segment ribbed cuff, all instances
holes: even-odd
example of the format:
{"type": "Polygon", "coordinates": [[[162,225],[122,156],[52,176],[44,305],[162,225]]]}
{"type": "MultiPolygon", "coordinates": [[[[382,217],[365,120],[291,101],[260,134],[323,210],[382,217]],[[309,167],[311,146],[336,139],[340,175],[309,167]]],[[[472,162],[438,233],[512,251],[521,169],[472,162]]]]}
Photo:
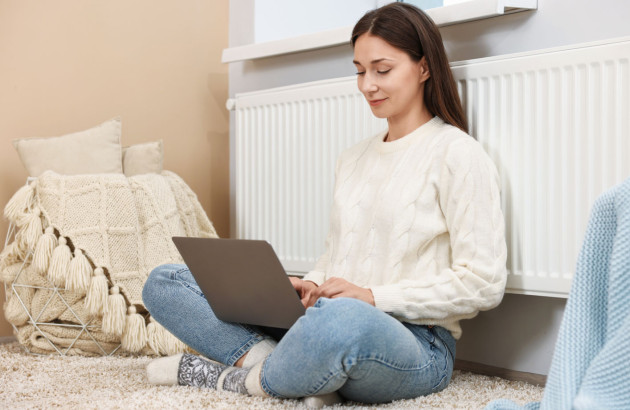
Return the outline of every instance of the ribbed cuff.
{"type": "Polygon", "coordinates": [[[401,302],[403,298],[402,290],[398,287],[394,286],[376,286],[370,288],[374,298],[375,305],[378,309],[387,313],[396,313],[404,310],[404,306],[401,302]]]}
{"type": "Polygon", "coordinates": [[[277,342],[271,338],[265,337],[264,339],[253,346],[249,351],[242,364],[242,367],[245,368],[251,367],[263,360],[272,352],[277,344],[277,342]]]}
{"type": "Polygon", "coordinates": [[[304,280],[314,282],[317,286],[321,286],[324,283],[325,279],[325,275],[323,272],[315,271],[311,271],[302,278],[304,280]]]}

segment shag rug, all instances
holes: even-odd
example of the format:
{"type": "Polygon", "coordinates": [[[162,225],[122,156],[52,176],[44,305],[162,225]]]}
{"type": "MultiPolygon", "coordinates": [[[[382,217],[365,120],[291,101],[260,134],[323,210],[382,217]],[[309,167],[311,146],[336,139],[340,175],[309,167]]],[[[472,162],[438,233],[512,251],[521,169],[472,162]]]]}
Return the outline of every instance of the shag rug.
{"type": "MultiPolygon", "coordinates": [[[[74,356],[37,356],[25,353],[17,342],[0,343],[0,408],[23,409],[71,408],[76,409],[192,409],[199,408],[222,409],[280,409],[307,408],[299,401],[252,397],[232,393],[177,386],[153,386],[146,381],[145,367],[152,359],[146,356],[106,357],[93,358],[74,356]]],[[[508,398],[520,403],[542,400],[543,388],[521,382],[517,382],[455,370],[450,386],[442,392],[424,397],[375,406],[368,406],[355,403],[347,403],[333,407],[347,409],[387,408],[442,409],[481,409],[490,401],[500,398],[508,398]]]]}

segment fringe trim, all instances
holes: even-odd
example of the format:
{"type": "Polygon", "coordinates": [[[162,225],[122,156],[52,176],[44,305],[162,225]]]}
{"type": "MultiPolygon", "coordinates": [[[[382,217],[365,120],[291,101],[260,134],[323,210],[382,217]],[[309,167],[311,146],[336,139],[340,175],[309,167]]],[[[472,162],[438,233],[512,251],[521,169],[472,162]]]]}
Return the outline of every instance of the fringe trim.
{"type": "MultiPolygon", "coordinates": [[[[170,355],[178,353],[195,352],[170,333],[150,316],[148,325],[143,315],[138,313],[136,306],[128,306],[118,286],[109,287],[110,282],[102,267],[93,268],[90,260],[83,250],[76,248],[73,255],[67,237],[57,236],[55,228],[47,222],[42,210],[36,204],[36,195],[33,183],[22,187],[14,194],[4,209],[4,215],[19,228],[14,240],[0,254],[0,266],[5,269],[12,264],[24,261],[29,251],[33,251],[32,265],[38,274],[46,275],[55,286],[74,291],[85,292],[85,308],[93,316],[102,316],[102,331],[121,337],[122,348],[130,352],[140,352],[148,345],[157,355],[170,355]]],[[[8,305],[15,306],[16,313],[23,310],[15,294],[8,298],[8,305]]],[[[16,323],[22,323],[26,319],[19,314],[11,320],[16,323]]]]}
{"type": "Polygon", "coordinates": [[[92,276],[85,300],[86,309],[93,316],[99,316],[103,315],[109,291],[108,288],[108,281],[101,267],[97,267],[94,271],[94,276],[92,276]]]}
{"type": "Polygon", "coordinates": [[[124,330],[121,340],[122,347],[128,351],[133,352],[139,352],[147,345],[147,332],[145,324],[145,320],[141,315],[137,313],[136,307],[132,305],[129,307],[124,330]]]}
{"type": "Polygon", "coordinates": [[[102,328],[105,333],[113,334],[117,336],[121,336],[125,329],[126,317],[125,313],[127,309],[126,302],[122,294],[120,294],[119,286],[113,286],[106,302],[104,311],[102,328]]]}
{"type": "Polygon", "coordinates": [[[150,317],[150,322],[147,326],[147,345],[158,355],[172,355],[185,352],[194,352],[189,347],[174,336],[165,328],[152,317],[150,317]]]}
{"type": "Polygon", "coordinates": [[[15,193],[4,208],[4,216],[9,220],[17,224],[24,216],[29,208],[33,205],[35,196],[35,194],[33,186],[29,184],[22,187],[15,193]]]}
{"type": "Polygon", "coordinates": [[[75,253],[74,257],[70,263],[68,272],[66,278],[66,285],[68,289],[86,293],[90,285],[90,280],[92,276],[93,272],[92,266],[80,248],[75,248],[75,253]]]}
{"type": "Polygon", "coordinates": [[[163,337],[158,334],[161,331],[160,326],[151,316],[150,321],[147,327],[147,344],[156,355],[162,355],[166,352],[162,342],[163,337]]]}
{"type": "Polygon", "coordinates": [[[43,235],[41,235],[37,242],[34,253],[33,260],[33,265],[38,273],[43,274],[47,272],[48,270],[54,249],[58,246],[58,240],[54,233],[54,229],[52,226],[48,226],[43,235]]]}
{"type": "Polygon", "coordinates": [[[67,239],[63,236],[58,239],[58,245],[53,252],[48,273],[49,280],[56,286],[62,287],[65,286],[66,278],[66,273],[68,272],[72,258],[72,253],[67,243],[67,239]]]}
{"type": "Polygon", "coordinates": [[[41,217],[41,210],[37,207],[36,207],[25,215],[22,219],[23,225],[19,233],[20,235],[20,242],[24,245],[26,249],[32,250],[36,248],[38,240],[42,234],[43,228],[41,217]]]}

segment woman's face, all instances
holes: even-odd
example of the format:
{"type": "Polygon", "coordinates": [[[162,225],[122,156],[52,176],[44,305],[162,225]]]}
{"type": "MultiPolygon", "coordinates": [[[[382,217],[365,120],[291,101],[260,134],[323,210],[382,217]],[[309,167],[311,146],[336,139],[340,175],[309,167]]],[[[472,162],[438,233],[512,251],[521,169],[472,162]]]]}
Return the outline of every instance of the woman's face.
{"type": "Polygon", "coordinates": [[[415,62],[403,51],[391,45],[379,37],[367,33],[362,35],[356,40],[354,48],[354,63],[357,69],[358,87],[368,102],[374,115],[379,118],[398,119],[404,120],[408,115],[418,115],[424,106],[423,99],[424,83],[429,77],[425,59],[415,62]]]}

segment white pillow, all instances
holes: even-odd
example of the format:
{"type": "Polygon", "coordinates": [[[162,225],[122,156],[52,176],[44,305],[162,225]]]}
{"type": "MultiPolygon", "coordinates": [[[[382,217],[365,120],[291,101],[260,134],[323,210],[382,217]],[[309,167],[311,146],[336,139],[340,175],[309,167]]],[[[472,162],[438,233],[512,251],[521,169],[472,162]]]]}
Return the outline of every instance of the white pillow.
{"type": "Polygon", "coordinates": [[[30,176],[37,177],[47,170],[51,170],[57,173],[67,175],[105,173],[122,173],[122,148],[120,143],[121,131],[121,117],[117,117],[87,130],[56,137],[15,139],[13,143],[20,157],[30,176]]]}
{"type": "Polygon", "coordinates": [[[163,169],[163,142],[160,140],[158,141],[137,144],[126,147],[123,147],[122,153],[123,169],[124,174],[129,177],[135,175],[150,173],[161,173],[163,169]]]}

